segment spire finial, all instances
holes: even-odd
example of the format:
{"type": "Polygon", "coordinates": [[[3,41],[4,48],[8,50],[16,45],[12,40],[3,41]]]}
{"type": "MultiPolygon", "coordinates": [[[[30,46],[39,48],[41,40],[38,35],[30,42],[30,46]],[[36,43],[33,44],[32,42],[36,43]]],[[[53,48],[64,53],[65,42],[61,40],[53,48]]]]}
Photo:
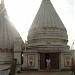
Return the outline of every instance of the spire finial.
{"type": "Polygon", "coordinates": [[[5,7],[4,0],[1,0],[1,4],[0,5],[3,7],[5,7]]]}
{"type": "Polygon", "coordinates": [[[42,2],[48,2],[46,1],[50,2],[50,0],[42,0],[42,2]]]}
{"type": "Polygon", "coordinates": [[[49,0],[42,0],[45,1],[51,1],[49,0]]]}
{"type": "Polygon", "coordinates": [[[4,4],[4,0],[1,0],[1,4],[4,4]]]}

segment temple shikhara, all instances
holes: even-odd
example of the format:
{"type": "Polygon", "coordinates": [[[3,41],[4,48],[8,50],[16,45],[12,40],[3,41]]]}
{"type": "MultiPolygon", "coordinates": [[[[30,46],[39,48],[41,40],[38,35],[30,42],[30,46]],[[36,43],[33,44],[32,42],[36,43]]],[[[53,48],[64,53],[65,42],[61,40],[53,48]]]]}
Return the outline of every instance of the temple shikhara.
{"type": "Polygon", "coordinates": [[[66,70],[70,69],[71,63],[71,58],[75,57],[74,56],[74,52],[75,52],[74,50],[70,50],[70,46],[66,43],[68,43],[68,36],[67,31],[63,23],[57,13],[52,4],[50,0],[42,0],[42,2],[34,20],[28,32],[27,41],[26,40],[25,45],[21,37],[17,31],[15,27],[11,22],[8,15],[4,4],[4,0],[2,0],[1,4],[0,5],[0,65],[7,64],[11,64],[11,63],[14,58],[18,60],[17,61],[22,67],[20,68],[27,69],[42,70],[46,70],[47,66],[46,59],[48,59],[48,57],[51,61],[51,70],[66,70]]]}
{"type": "Polygon", "coordinates": [[[36,15],[36,16],[29,30],[27,38],[29,39],[27,41],[28,43],[26,47],[26,49],[23,54],[24,54],[24,60],[23,64],[25,68],[30,69],[35,69],[39,70],[42,69],[46,69],[47,66],[46,59],[50,58],[51,60],[51,69],[58,69],[60,70],[65,69],[69,69],[71,65],[71,57],[73,57],[73,51],[71,51],[69,46],[67,45],[68,41],[68,36],[67,31],[64,25],[59,17],[52,4],[50,0],[42,0],[42,2],[37,14],[36,15]]]}

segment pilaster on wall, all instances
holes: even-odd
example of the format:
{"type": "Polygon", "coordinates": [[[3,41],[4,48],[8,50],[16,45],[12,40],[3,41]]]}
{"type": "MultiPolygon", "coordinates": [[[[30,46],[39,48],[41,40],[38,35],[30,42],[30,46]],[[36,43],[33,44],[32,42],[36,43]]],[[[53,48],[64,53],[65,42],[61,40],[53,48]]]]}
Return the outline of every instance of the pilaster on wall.
{"type": "Polygon", "coordinates": [[[21,64],[21,58],[22,46],[22,42],[21,38],[16,38],[14,42],[14,58],[16,58],[18,63],[21,64]]]}
{"type": "Polygon", "coordinates": [[[14,42],[14,52],[21,52],[22,50],[22,42],[21,38],[16,38],[14,42]]]}

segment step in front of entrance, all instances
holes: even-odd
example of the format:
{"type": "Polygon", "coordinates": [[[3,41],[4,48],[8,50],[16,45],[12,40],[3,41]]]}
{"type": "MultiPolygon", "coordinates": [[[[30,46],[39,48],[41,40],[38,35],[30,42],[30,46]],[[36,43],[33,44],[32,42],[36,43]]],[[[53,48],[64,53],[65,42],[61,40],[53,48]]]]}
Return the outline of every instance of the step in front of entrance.
{"type": "MultiPolygon", "coordinates": [[[[57,69],[52,69],[49,71],[54,72],[58,72],[62,70],[57,69]]],[[[47,69],[41,69],[38,71],[45,71],[45,72],[49,70],[47,69]]]]}

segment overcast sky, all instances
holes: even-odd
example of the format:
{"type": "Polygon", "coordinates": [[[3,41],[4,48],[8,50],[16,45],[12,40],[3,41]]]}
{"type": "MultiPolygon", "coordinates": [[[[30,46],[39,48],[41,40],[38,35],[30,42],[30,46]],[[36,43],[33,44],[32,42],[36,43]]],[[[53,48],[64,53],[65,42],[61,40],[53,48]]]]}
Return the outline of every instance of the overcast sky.
{"type": "MultiPolygon", "coordinates": [[[[19,32],[21,36],[23,39],[23,40],[27,40],[27,37],[28,31],[32,23],[39,8],[42,0],[5,0],[7,10],[11,20],[19,32]]],[[[59,16],[64,24],[67,30],[69,42],[69,44],[70,46],[75,39],[75,31],[74,27],[75,29],[74,20],[74,0],[51,0],[52,3],[59,16]]]]}

